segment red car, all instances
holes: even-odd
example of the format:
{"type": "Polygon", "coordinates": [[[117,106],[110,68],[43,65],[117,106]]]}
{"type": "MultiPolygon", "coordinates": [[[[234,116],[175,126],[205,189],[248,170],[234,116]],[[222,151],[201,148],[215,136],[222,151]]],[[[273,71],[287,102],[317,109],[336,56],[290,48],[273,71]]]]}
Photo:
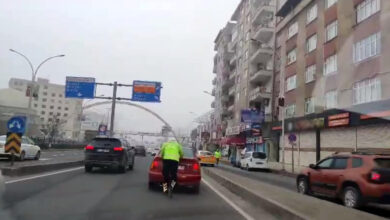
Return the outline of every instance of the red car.
{"type": "Polygon", "coordinates": [[[355,153],[342,155],[337,154],[324,159],[315,165],[312,164],[298,175],[297,180],[297,188],[299,193],[306,194],[313,194],[336,198],[340,198],[346,207],[357,208],[369,202],[381,203],[386,204],[390,204],[390,156],[368,154],[359,152],[355,153]]]}
{"type": "MultiPolygon", "coordinates": [[[[201,177],[201,172],[199,163],[197,158],[192,149],[190,148],[183,147],[183,151],[184,157],[180,160],[178,169],[177,178],[177,186],[181,186],[191,188],[194,193],[198,193],[200,185],[201,177]]],[[[159,185],[163,182],[162,167],[162,160],[159,152],[152,162],[150,166],[149,173],[149,189],[159,185]]]]}

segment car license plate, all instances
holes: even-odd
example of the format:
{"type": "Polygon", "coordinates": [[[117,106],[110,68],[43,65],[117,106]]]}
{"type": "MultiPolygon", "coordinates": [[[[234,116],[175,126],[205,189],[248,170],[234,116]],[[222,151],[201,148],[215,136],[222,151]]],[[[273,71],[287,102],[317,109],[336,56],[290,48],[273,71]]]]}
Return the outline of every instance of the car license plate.
{"type": "Polygon", "coordinates": [[[97,149],[97,152],[109,152],[109,149],[97,149]]]}
{"type": "Polygon", "coordinates": [[[184,170],[185,167],[180,165],[179,167],[178,165],[178,170],[184,170]]]}
{"type": "Polygon", "coordinates": [[[256,162],[256,164],[264,164],[261,162],[256,162]]]}

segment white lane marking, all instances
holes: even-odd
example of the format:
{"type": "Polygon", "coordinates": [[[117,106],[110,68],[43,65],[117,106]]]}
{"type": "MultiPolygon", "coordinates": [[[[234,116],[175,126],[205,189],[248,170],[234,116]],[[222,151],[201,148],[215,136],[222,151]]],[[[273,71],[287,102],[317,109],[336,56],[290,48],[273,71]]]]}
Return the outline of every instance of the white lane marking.
{"type": "Polygon", "coordinates": [[[53,158],[41,158],[38,160],[42,161],[51,160],[53,158]]]}
{"type": "Polygon", "coordinates": [[[53,157],[56,157],[58,155],[53,155],[53,157]]]}
{"type": "Polygon", "coordinates": [[[243,210],[231,201],[225,196],[215,188],[208,182],[206,180],[202,179],[203,184],[204,183],[218,195],[234,209],[238,212],[247,220],[255,220],[254,218],[249,215],[243,210]]]}
{"type": "Polygon", "coordinates": [[[82,169],[85,167],[78,167],[74,168],[65,170],[57,171],[58,172],[53,172],[45,174],[33,176],[19,179],[7,181],[6,180],[5,184],[9,184],[13,183],[20,182],[33,179],[49,176],[63,173],[70,172],[82,169]]]}
{"type": "Polygon", "coordinates": [[[60,154],[60,156],[64,156],[64,154],[60,154]]]}

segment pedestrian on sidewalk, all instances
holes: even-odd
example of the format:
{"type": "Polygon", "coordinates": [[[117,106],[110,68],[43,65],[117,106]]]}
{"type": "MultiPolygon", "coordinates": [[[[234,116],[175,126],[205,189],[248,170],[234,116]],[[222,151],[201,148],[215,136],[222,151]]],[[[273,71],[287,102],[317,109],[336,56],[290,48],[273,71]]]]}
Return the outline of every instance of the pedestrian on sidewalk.
{"type": "Polygon", "coordinates": [[[216,159],[216,164],[219,165],[219,161],[221,157],[221,153],[219,149],[217,149],[214,154],[214,155],[216,159]]]}

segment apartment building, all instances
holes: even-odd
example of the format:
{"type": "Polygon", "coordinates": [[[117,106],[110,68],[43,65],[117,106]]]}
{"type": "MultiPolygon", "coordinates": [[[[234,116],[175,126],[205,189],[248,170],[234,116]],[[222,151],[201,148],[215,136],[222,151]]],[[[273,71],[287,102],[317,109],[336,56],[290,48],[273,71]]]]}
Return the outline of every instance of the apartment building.
{"type": "Polygon", "coordinates": [[[276,46],[275,55],[273,102],[274,118],[279,120],[272,128],[274,134],[280,138],[277,142],[282,143],[280,120],[286,118],[284,146],[280,146],[280,161],[284,161],[291,165],[293,152],[296,166],[306,166],[319,160],[335,152],[348,152],[358,150],[377,151],[382,152],[390,149],[390,125],[388,121],[390,117],[390,85],[390,62],[386,61],[390,54],[389,32],[390,28],[390,1],[386,0],[279,0],[277,6],[276,46]],[[295,148],[291,148],[287,138],[290,133],[296,134],[297,138],[295,148]],[[275,98],[280,96],[285,97],[285,107],[282,113],[275,98]]]}
{"type": "MultiPolygon", "coordinates": [[[[47,130],[52,123],[59,123],[59,137],[71,139],[79,138],[81,124],[82,100],[74,99],[65,99],[65,86],[51,83],[46,79],[38,78],[37,82],[34,84],[39,86],[38,96],[32,99],[32,103],[31,108],[35,110],[39,114],[41,127],[43,131],[47,130]]],[[[28,87],[32,82],[29,80],[15,78],[11,78],[9,82],[9,87],[25,93],[28,87]]]]}
{"type": "Polygon", "coordinates": [[[259,127],[261,123],[270,122],[272,118],[272,102],[273,62],[275,19],[276,2],[272,0],[242,0],[234,12],[230,20],[218,34],[214,42],[216,54],[214,58],[214,66],[213,71],[216,75],[212,82],[214,86],[213,93],[215,99],[211,106],[215,109],[214,118],[216,125],[217,140],[221,140],[222,145],[245,147],[249,150],[254,150],[267,151],[262,136],[257,133],[253,136],[251,129],[255,124],[259,127]],[[243,120],[244,112],[248,112],[249,109],[259,115],[259,120],[249,122],[243,120]]]}

